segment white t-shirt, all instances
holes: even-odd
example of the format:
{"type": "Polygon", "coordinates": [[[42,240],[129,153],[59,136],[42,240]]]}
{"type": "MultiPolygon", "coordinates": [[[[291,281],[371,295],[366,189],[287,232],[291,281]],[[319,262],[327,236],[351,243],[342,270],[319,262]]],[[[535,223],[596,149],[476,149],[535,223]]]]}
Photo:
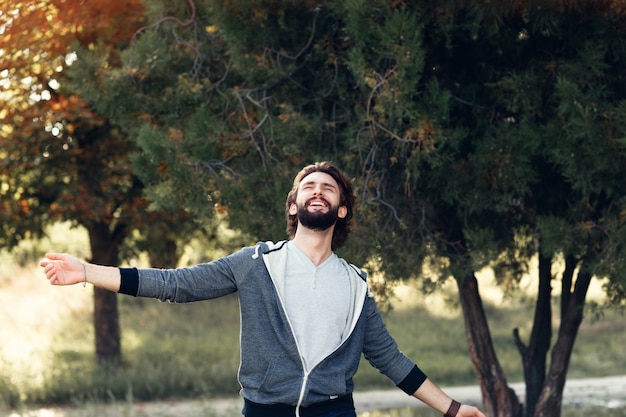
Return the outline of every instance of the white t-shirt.
{"type": "Polygon", "coordinates": [[[348,272],[334,253],[320,265],[316,267],[312,261],[294,244],[290,241],[288,245],[284,299],[287,315],[292,325],[301,352],[309,370],[323,359],[340,345],[346,324],[348,319],[351,287],[348,272]]]}

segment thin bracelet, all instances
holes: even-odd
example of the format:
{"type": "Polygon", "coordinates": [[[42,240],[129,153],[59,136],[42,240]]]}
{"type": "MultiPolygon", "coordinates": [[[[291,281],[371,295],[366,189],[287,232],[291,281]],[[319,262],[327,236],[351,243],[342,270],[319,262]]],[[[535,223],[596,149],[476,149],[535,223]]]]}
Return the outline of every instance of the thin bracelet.
{"type": "Polygon", "coordinates": [[[86,267],[85,263],[82,263],[84,274],[83,287],[86,287],[87,279],[86,267]]]}
{"type": "Polygon", "coordinates": [[[452,402],[448,410],[444,416],[445,417],[455,417],[457,414],[461,405],[460,403],[455,400],[452,400],[452,402]]]}

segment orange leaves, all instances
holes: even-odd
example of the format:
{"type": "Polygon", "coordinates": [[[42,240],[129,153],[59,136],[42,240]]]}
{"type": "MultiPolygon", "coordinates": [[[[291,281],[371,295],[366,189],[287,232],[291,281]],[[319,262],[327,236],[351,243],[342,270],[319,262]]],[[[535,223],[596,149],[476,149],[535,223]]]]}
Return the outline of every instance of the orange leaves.
{"type": "Polygon", "coordinates": [[[30,210],[29,203],[27,199],[23,198],[19,200],[20,211],[21,209],[22,213],[28,214],[30,210]]]}
{"type": "Polygon", "coordinates": [[[227,205],[219,204],[221,203],[216,203],[214,206],[214,210],[216,214],[220,215],[224,215],[228,214],[229,208],[227,205]]]}
{"type": "Polygon", "coordinates": [[[283,103],[280,105],[281,111],[282,112],[278,115],[278,119],[283,122],[287,122],[291,120],[296,119],[299,115],[299,113],[294,111],[287,105],[283,103]]]}
{"type": "Polygon", "coordinates": [[[407,142],[411,142],[419,144],[421,147],[425,147],[429,149],[434,149],[433,136],[435,132],[435,128],[434,128],[429,120],[420,120],[417,126],[409,128],[405,133],[403,139],[407,142]]]}
{"type": "Polygon", "coordinates": [[[55,21],[58,11],[53,5],[46,1],[31,0],[19,2],[0,15],[0,47],[3,51],[1,69],[12,67],[23,67],[33,61],[37,61],[41,58],[44,51],[48,52],[49,57],[60,55],[71,41],[66,31],[52,30],[51,23],[55,21]]]}
{"type": "Polygon", "coordinates": [[[4,90],[0,96],[0,107],[5,109],[0,116],[0,120],[7,120],[24,111],[35,101],[45,100],[49,93],[47,85],[66,64],[65,59],[73,42],[78,41],[86,46],[97,41],[103,45],[114,45],[121,40],[129,39],[143,23],[143,6],[141,0],[94,0],[87,2],[83,0],[22,0],[14,3],[4,11],[0,11],[0,82],[4,90]]]}
{"type": "Polygon", "coordinates": [[[89,106],[78,96],[56,96],[49,100],[44,102],[40,102],[39,105],[27,109],[21,113],[24,117],[20,118],[21,123],[16,123],[15,118],[14,120],[16,131],[15,135],[20,136],[35,136],[40,132],[45,130],[50,131],[50,126],[54,126],[59,124],[63,126],[63,131],[53,136],[68,135],[73,135],[76,129],[80,127],[84,129],[88,127],[91,128],[98,126],[102,126],[105,122],[104,118],[93,112],[89,106]]]}
{"type": "Polygon", "coordinates": [[[83,0],[50,0],[58,12],[57,21],[61,30],[67,30],[75,34],[75,36],[84,46],[97,41],[112,45],[122,40],[130,38],[142,25],[143,5],[140,0],[94,0],[87,2],[83,0]]]}
{"type": "Polygon", "coordinates": [[[152,120],[153,119],[151,114],[147,113],[142,113],[137,116],[138,121],[139,120],[145,122],[151,122],[152,120]]]}
{"type": "Polygon", "coordinates": [[[171,141],[179,143],[183,140],[184,136],[183,132],[179,129],[171,127],[168,130],[168,137],[171,141]]]}
{"type": "Polygon", "coordinates": [[[157,171],[161,174],[166,174],[169,170],[168,165],[164,162],[160,162],[157,168],[157,171]]]}
{"type": "Polygon", "coordinates": [[[90,117],[94,114],[89,109],[88,105],[82,101],[80,97],[75,95],[70,96],[59,96],[53,100],[49,101],[50,105],[50,109],[56,113],[65,111],[70,112],[73,114],[79,114],[84,117],[90,117]]]}

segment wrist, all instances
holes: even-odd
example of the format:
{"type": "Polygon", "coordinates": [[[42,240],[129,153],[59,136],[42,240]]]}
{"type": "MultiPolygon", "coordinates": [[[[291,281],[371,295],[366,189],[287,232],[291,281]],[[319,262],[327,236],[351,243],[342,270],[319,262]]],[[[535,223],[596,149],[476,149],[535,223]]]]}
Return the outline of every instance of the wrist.
{"type": "Polygon", "coordinates": [[[460,403],[453,399],[447,411],[444,415],[444,417],[456,417],[457,414],[461,405],[460,403]]]}

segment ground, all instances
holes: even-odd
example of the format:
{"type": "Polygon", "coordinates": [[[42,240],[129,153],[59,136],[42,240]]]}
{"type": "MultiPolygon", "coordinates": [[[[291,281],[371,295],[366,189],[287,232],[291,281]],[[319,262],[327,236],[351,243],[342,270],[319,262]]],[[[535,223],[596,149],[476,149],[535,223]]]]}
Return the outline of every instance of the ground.
{"type": "MultiPolygon", "coordinates": [[[[240,398],[231,399],[156,402],[127,404],[121,403],[110,405],[74,407],[68,408],[47,408],[19,411],[0,411],[0,415],[10,417],[111,417],[116,416],[140,417],[207,416],[222,417],[239,415],[242,403],[240,398]]],[[[563,401],[564,405],[600,405],[608,407],[626,407],[626,376],[613,376],[612,377],[585,379],[573,379],[568,381],[565,388],[563,401]]],[[[420,402],[398,390],[383,390],[379,391],[356,392],[354,397],[357,411],[361,413],[378,410],[407,408],[423,406],[420,402]]],[[[457,387],[443,388],[446,393],[460,402],[480,406],[481,398],[479,386],[461,386],[457,387]]],[[[524,388],[523,383],[509,384],[523,399],[524,388]]]]}

